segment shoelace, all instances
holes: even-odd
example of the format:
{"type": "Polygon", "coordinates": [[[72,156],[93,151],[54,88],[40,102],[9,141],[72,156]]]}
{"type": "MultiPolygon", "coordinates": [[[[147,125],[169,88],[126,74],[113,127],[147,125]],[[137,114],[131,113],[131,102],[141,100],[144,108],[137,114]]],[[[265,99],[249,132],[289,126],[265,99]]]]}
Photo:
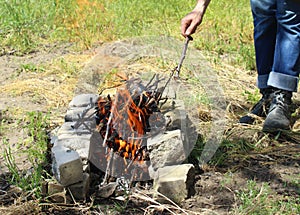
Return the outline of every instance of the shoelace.
{"type": "Polygon", "coordinates": [[[274,94],[273,103],[272,101],[273,105],[271,105],[270,110],[271,111],[275,109],[276,108],[277,108],[281,109],[286,117],[289,117],[289,112],[288,114],[289,110],[287,102],[288,103],[290,103],[286,97],[287,95],[280,91],[276,91],[274,94]]]}

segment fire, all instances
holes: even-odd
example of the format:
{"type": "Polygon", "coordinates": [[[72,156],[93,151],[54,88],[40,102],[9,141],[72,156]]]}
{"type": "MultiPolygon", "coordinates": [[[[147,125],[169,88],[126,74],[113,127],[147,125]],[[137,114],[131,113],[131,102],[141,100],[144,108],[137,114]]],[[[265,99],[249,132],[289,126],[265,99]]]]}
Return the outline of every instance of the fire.
{"type": "MultiPolygon", "coordinates": [[[[97,103],[96,120],[97,128],[102,138],[104,139],[103,146],[107,147],[115,153],[124,158],[124,162],[127,166],[135,162],[143,163],[144,161],[149,160],[147,153],[147,141],[146,134],[151,130],[149,121],[151,115],[155,112],[160,112],[158,107],[161,94],[156,90],[151,90],[140,84],[141,83],[136,84],[136,80],[127,81],[126,85],[118,88],[116,94],[113,98],[109,95],[106,97],[100,96],[97,103]]],[[[110,153],[106,153],[108,158],[110,153]]]]}

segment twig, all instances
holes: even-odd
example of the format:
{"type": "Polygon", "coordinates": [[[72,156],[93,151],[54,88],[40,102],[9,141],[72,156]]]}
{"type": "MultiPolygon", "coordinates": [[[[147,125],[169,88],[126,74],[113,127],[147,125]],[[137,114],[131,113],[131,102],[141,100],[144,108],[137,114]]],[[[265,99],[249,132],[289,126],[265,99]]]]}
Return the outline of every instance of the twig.
{"type": "MultiPolygon", "coordinates": [[[[139,197],[144,200],[151,202],[160,206],[161,207],[162,207],[169,212],[176,215],[178,213],[175,213],[169,209],[170,207],[169,208],[165,206],[166,205],[160,203],[152,198],[148,196],[139,190],[137,188],[135,191],[137,192],[138,196],[139,197]]],[[[183,209],[174,202],[162,194],[158,192],[155,194],[159,194],[158,195],[164,198],[173,205],[171,208],[176,209],[184,213],[185,214],[189,215],[189,213],[185,212],[187,211],[183,209]]],[[[151,206],[146,207],[148,208],[151,206]]]]}
{"type": "Polygon", "coordinates": [[[154,74],[148,83],[147,82],[146,88],[149,88],[150,85],[154,78],[155,78],[156,74],[154,74]]]}
{"type": "Polygon", "coordinates": [[[263,189],[264,184],[262,184],[260,191],[256,197],[255,196],[254,201],[259,200],[257,199],[261,196],[264,189],[264,187],[263,189]]]}
{"type": "MultiPolygon", "coordinates": [[[[150,197],[143,193],[137,190],[135,190],[139,192],[140,193],[136,193],[134,194],[142,200],[150,202],[156,204],[161,207],[163,208],[172,214],[176,215],[176,213],[175,213],[169,209],[169,208],[162,204],[156,201],[150,197]]],[[[148,208],[152,206],[148,206],[147,208],[148,208]]]]}
{"type": "MultiPolygon", "coordinates": [[[[113,117],[113,113],[115,108],[115,106],[112,102],[111,112],[110,113],[109,119],[107,123],[105,137],[103,141],[103,146],[104,148],[108,137],[110,125],[111,122],[113,117]]],[[[116,95],[115,101],[119,100],[118,99],[118,92],[116,95]]]]}
{"type": "Polygon", "coordinates": [[[70,189],[69,190],[69,186],[67,189],[70,194],[71,197],[75,205],[77,205],[77,203],[70,189]]]}
{"type": "Polygon", "coordinates": [[[107,165],[106,171],[105,174],[102,185],[106,184],[110,169],[111,160],[112,160],[114,153],[114,151],[112,147],[111,149],[108,162],[107,165]]]}
{"type": "Polygon", "coordinates": [[[133,160],[132,158],[130,162],[127,166],[126,169],[130,169],[129,168],[133,163],[139,154],[141,154],[144,149],[146,149],[146,146],[140,146],[142,147],[138,149],[135,154],[133,158],[133,160]]]}
{"type": "MultiPolygon", "coordinates": [[[[261,206],[261,202],[258,200],[261,195],[262,195],[264,188],[263,189],[264,184],[262,184],[260,191],[257,195],[253,200],[252,202],[255,204],[255,202],[259,204],[257,204],[258,208],[260,204],[261,206]]],[[[249,214],[254,210],[255,210],[256,207],[252,207],[247,210],[247,214],[249,214]]]]}

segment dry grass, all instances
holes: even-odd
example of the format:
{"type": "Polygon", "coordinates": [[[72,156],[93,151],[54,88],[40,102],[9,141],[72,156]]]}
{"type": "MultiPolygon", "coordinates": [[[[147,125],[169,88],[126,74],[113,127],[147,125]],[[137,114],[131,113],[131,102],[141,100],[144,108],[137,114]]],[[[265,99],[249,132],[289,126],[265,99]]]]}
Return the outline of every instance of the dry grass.
{"type": "Polygon", "coordinates": [[[0,86],[0,90],[2,94],[6,94],[13,97],[25,97],[30,99],[33,103],[36,102],[46,104],[44,109],[50,109],[67,106],[69,102],[72,98],[78,80],[78,73],[84,65],[91,57],[91,55],[70,55],[62,58],[55,59],[50,62],[46,63],[42,66],[46,70],[41,72],[21,70],[19,76],[8,81],[4,84],[0,86]]]}
{"type": "Polygon", "coordinates": [[[39,214],[41,213],[41,209],[39,205],[38,201],[30,200],[32,201],[26,201],[22,203],[16,203],[11,205],[7,207],[0,207],[0,212],[1,214],[10,215],[30,214],[39,214]]]}
{"type": "Polygon", "coordinates": [[[72,97],[73,90],[76,84],[76,79],[74,78],[67,80],[63,85],[57,85],[57,83],[52,83],[47,80],[42,80],[38,78],[31,78],[31,79],[15,81],[14,83],[8,84],[0,87],[0,90],[4,93],[12,94],[14,96],[25,96],[37,100],[42,101],[46,103],[48,107],[61,107],[66,106],[72,97]]]}

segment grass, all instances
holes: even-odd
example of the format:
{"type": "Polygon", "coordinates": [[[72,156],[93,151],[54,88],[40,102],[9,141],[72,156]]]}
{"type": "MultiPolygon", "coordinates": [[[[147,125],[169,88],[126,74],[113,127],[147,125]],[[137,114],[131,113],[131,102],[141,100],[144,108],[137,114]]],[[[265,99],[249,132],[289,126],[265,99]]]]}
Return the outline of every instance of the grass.
{"type": "Polygon", "coordinates": [[[39,67],[32,63],[28,63],[30,64],[25,64],[21,65],[21,71],[28,72],[41,72],[45,71],[45,69],[41,67],[39,67]]]}
{"type": "MultiPolygon", "coordinates": [[[[225,137],[211,159],[208,163],[211,166],[218,166],[218,169],[219,168],[225,165],[231,160],[238,156],[241,158],[246,154],[255,149],[255,148],[254,144],[249,141],[245,139],[241,138],[238,140],[233,140],[229,138],[227,140],[225,137]]],[[[202,152],[203,152],[206,141],[204,137],[199,137],[197,141],[193,150],[190,155],[190,159],[193,161],[197,160],[197,161],[201,163],[200,157],[201,157],[202,152]]]]}
{"type": "Polygon", "coordinates": [[[38,101],[40,103],[46,103],[49,109],[65,106],[66,104],[73,94],[77,81],[77,77],[80,70],[83,66],[83,62],[85,62],[91,57],[87,55],[83,55],[80,57],[71,54],[66,56],[56,58],[46,63],[29,63],[23,64],[17,69],[15,73],[12,73],[11,78],[6,81],[0,87],[0,91],[8,94],[14,97],[29,96],[28,100],[38,101]]]}
{"type": "Polygon", "coordinates": [[[245,97],[246,95],[246,101],[252,104],[254,104],[258,102],[261,96],[258,89],[256,89],[254,93],[253,91],[253,93],[247,90],[245,90],[243,94],[244,94],[245,97]]]}
{"type": "Polygon", "coordinates": [[[241,1],[233,0],[235,1],[212,1],[209,7],[199,33],[200,39],[196,38],[195,42],[197,47],[215,53],[216,61],[225,60],[235,65],[239,65],[243,68],[250,69],[254,69],[254,51],[252,43],[252,20],[250,8],[248,2],[243,0],[241,1]]]}
{"type": "Polygon", "coordinates": [[[42,40],[49,32],[54,24],[55,12],[54,8],[49,1],[38,1],[41,3],[38,4],[34,1],[27,0],[23,1],[14,0],[10,1],[2,1],[1,2],[0,12],[1,16],[0,20],[1,32],[1,42],[4,47],[12,47],[13,51],[21,52],[29,52],[37,47],[36,40],[42,40]]]}
{"type": "Polygon", "coordinates": [[[3,143],[6,147],[3,155],[5,162],[6,167],[8,168],[11,175],[9,178],[9,183],[17,186],[21,188],[25,191],[29,191],[34,193],[37,198],[41,197],[41,184],[43,180],[47,177],[47,173],[45,167],[48,161],[47,158],[47,152],[48,136],[46,132],[48,128],[49,124],[49,115],[45,114],[41,112],[28,112],[23,120],[22,119],[23,128],[28,135],[26,139],[19,143],[13,148],[9,143],[8,139],[3,137],[2,145],[3,143]],[[24,170],[21,171],[17,161],[17,156],[26,156],[29,164],[30,164],[30,169],[24,170]]]}
{"type": "Polygon", "coordinates": [[[300,207],[298,203],[299,199],[294,198],[276,197],[272,192],[269,185],[265,183],[260,184],[250,179],[247,183],[247,187],[243,190],[239,191],[237,195],[239,200],[241,201],[241,204],[237,210],[237,214],[247,214],[258,215],[279,214],[299,214],[300,210],[300,207]]]}
{"type": "MultiPolygon", "coordinates": [[[[104,42],[138,36],[149,35],[168,35],[177,38],[182,38],[180,34],[180,19],[194,7],[194,2],[189,2],[182,0],[170,1],[172,0],[160,1],[133,1],[129,0],[115,1],[109,1],[99,0],[89,1],[85,0],[49,1],[44,0],[40,1],[29,0],[19,1],[18,0],[6,1],[2,0],[4,4],[0,4],[0,24],[1,28],[0,37],[0,44],[4,48],[3,53],[9,53],[22,54],[34,51],[43,44],[52,43],[56,43],[61,41],[74,43],[78,49],[87,49],[100,42],[104,42]]],[[[226,59],[231,63],[238,66],[249,69],[254,69],[254,51],[252,43],[252,23],[250,9],[248,1],[244,0],[235,0],[231,1],[212,1],[199,31],[194,37],[194,44],[196,48],[208,51],[214,55],[213,60],[218,63],[230,54],[231,58],[226,59]]]]}

